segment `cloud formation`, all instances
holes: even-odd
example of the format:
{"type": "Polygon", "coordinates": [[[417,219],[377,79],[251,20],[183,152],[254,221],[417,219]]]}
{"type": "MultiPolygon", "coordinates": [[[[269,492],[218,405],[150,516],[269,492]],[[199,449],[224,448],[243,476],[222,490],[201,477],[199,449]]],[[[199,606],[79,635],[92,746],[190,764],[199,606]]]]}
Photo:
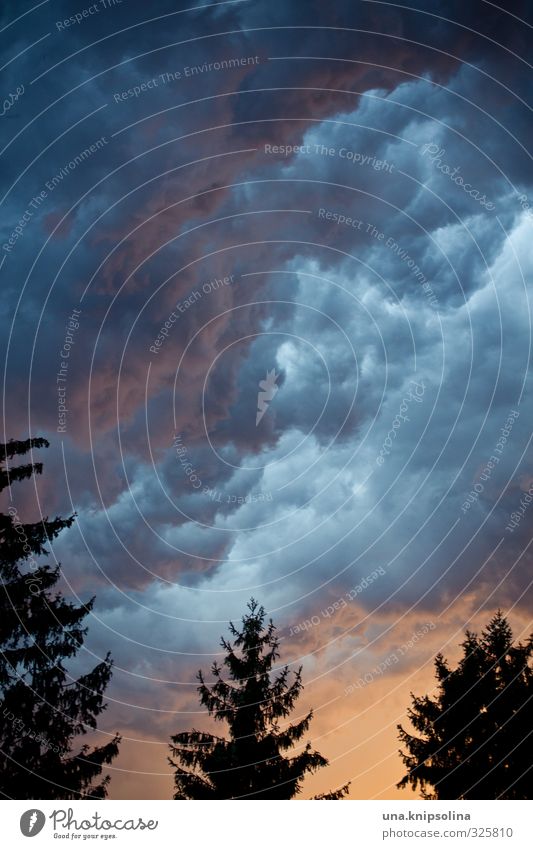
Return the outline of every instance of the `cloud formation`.
{"type": "MultiPolygon", "coordinates": [[[[531,479],[529,385],[532,176],[527,145],[527,5],[514,3],[513,15],[488,3],[424,3],[407,10],[382,3],[159,3],[148,12],[144,3],[128,2],[58,27],[73,14],[69,3],[42,6],[13,24],[5,94],[25,89],[2,118],[8,130],[1,233],[5,305],[1,317],[5,375],[4,430],[7,438],[43,434],[53,442],[34,492],[17,489],[13,496],[27,514],[79,511],[78,522],[54,544],[68,592],[97,595],[87,649],[100,657],[111,647],[117,666],[110,692],[110,726],[128,729],[127,778],[113,777],[116,796],[145,793],[138,769],[155,755],[164,777],[164,741],[195,714],[195,669],[208,667],[227,619],[239,619],[249,595],[258,595],[281,628],[284,661],[304,665],[308,701],[317,707],[317,731],[338,761],[339,783],[356,775],[355,795],[365,792],[360,778],[371,757],[361,734],[375,735],[385,766],[371,765],[373,793],[393,796],[394,718],[402,718],[411,682],[427,688],[433,654],[500,604],[526,630],[530,604],[529,504],[521,504],[531,479]],[[344,689],[385,662],[429,621],[435,625],[403,658],[348,698],[344,689]],[[259,383],[275,368],[279,388],[257,423],[259,383]],[[385,572],[348,603],[345,595],[379,567],[385,572]],[[66,389],[66,427],[59,428],[59,387],[66,389]],[[79,324],[66,349],[69,315],[79,309],[79,324]],[[307,620],[313,624],[290,637],[291,628],[307,620]],[[342,598],[333,616],[321,614],[342,598]]],[[[17,17],[19,4],[6,3],[3,25],[17,17]]]]}

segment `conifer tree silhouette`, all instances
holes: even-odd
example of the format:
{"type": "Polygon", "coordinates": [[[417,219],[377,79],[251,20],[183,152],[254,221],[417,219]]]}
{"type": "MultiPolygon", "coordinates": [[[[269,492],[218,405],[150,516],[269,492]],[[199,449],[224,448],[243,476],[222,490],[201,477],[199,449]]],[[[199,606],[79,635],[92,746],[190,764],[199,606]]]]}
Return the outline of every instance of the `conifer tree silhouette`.
{"type": "MultiPolygon", "coordinates": [[[[241,630],[229,623],[233,643],[222,637],[221,644],[225,652],[224,663],[229,681],[223,678],[223,669],[215,662],[212,667],[214,684],[206,684],[202,671],[198,672],[200,701],[215,720],[228,723],[229,738],[195,730],[179,733],[172,737],[170,764],[175,768],[175,799],[291,799],[300,792],[305,775],[327,765],[328,761],[308,743],[292,758],[284,754],[301,741],[308,730],[312,716],[312,711],[296,723],[282,726],[281,722],[289,716],[302,689],[301,667],[291,680],[287,665],[273,675],[275,662],[279,656],[279,644],[272,619],[265,627],[265,611],[253,598],[248,605],[249,612],[243,617],[241,630]]],[[[319,798],[343,798],[348,786],[319,798]]]]}
{"type": "Polygon", "coordinates": [[[408,753],[400,752],[407,771],[397,786],[419,788],[425,799],[531,799],[533,795],[533,674],[531,666],[533,651],[533,637],[524,644],[513,645],[512,631],[505,617],[498,611],[480,637],[468,631],[462,645],[463,655],[456,669],[451,669],[441,654],[436,657],[435,668],[438,690],[436,698],[412,696],[412,706],[408,712],[411,723],[420,736],[412,736],[399,725],[399,737],[408,753]]]}
{"type": "MultiPolygon", "coordinates": [[[[82,645],[86,632],[81,623],[92,608],[93,601],[77,606],[69,602],[54,588],[59,578],[59,569],[37,564],[36,557],[49,554],[44,546],[74,522],[75,517],[48,519],[44,518],[35,523],[22,523],[15,508],[10,507],[7,514],[0,514],[0,571],[2,583],[0,602],[0,797],[19,799],[49,799],[105,798],[109,777],[101,778],[102,766],[111,762],[118,752],[119,737],[115,735],[108,743],[93,748],[82,744],[76,754],[72,752],[75,739],[96,727],[96,719],[104,708],[103,693],[110,679],[112,664],[109,655],[91,671],[77,679],[70,678],[62,660],[74,657],[82,645]]],[[[0,444],[0,490],[43,471],[40,463],[11,467],[9,462],[12,458],[49,445],[45,439],[39,438],[0,444]]]]}

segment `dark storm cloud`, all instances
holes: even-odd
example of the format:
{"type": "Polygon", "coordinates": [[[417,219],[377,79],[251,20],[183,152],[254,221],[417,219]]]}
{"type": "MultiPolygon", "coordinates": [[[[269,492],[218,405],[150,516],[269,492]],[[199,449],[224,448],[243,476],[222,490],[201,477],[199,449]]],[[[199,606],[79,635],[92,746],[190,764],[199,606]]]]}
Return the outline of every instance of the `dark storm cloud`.
{"type": "MultiPolygon", "coordinates": [[[[54,546],[70,589],[99,598],[90,625],[90,649],[102,656],[111,645],[117,666],[111,692],[113,716],[140,735],[163,737],[188,721],[178,711],[195,709],[194,672],[206,666],[229,617],[238,619],[251,593],[262,598],[285,631],[284,658],[296,663],[304,656],[311,677],[338,665],[339,686],[355,647],[383,633],[382,644],[368,652],[377,661],[390,651],[388,627],[402,616],[415,628],[417,611],[437,621],[448,603],[465,618],[478,606],[529,605],[531,507],[521,505],[531,477],[529,395],[520,396],[528,366],[530,249],[532,174],[526,146],[529,117],[524,72],[529,43],[516,19],[488,4],[423,3],[413,12],[380,3],[241,3],[173,14],[195,4],[125,2],[61,30],[55,22],[76,12],[71,3],[47,4],[12,27],[8,59],[48,31],[51,35],[7,67],[5,95],[23,82],[25,93],[2,120],[12,141],[7,152],[2,244],[28,208],[32,215],[4,260],[3,350],[23,284],[7,362],[7,435],[24,436],[29,428],[27,389],[31,384],[31,429],[53,440],[37,490],[48,512],[80,511],[79,523],[54,546]],[[58,438],[56,381],[67,318],[86,290],[68,369],[68,425],[64,440],[69,491],[58,438]],[[379,567],[386,571],[333,618],[320,613],[379,567]],[[275,368],[278,390],[256,427],[259,381],[275,368]],[[510,411],[521,409],[498,463],[486,471],[510,411]],[[259,57],[254,63],[187,75],[184,70],[237,57],[259,57]],[[288,641],[290,625],[317,615],[321,625],[288,641]],[[153,708],[153,687],[170,718],[124,707],[120,702],[153,708]],[[268,152],[264,145],[304,145],[307,152],[268,152]],[[77,164],[75,158],[102,137],[106,141],[77,164]],[[43,188],[48,194],[37,210],[28,205],[43,188]],[[413,400],[413,380],[425,393],[413,400]]],[[[38,513],[35,497],[18,491],[20,509],[38,513]]],[[[5,5],[5,22],[20,13],[18,4],[5,5]]],[[[515,3],[513,14],[526,15],[526,4],[515,3]]]]}

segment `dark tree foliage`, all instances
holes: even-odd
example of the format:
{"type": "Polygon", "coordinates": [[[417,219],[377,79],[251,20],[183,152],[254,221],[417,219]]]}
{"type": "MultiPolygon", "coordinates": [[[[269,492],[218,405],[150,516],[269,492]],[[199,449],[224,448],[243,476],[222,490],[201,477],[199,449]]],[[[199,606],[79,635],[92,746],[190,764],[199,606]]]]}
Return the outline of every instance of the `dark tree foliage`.
{"type": "MultiPolygon", "coordinates": [[[[0,570],[2,585],[0,600],[0,797],[20,799],[59,799],[106,798],[109,777],[101,778],[102,766],[111,762],[118,752],[118,736],[99,748],[79,745],[77,752],[73,752],[75,738],[96,727],[96,718],[104,708],[103,693],[110,679],[112,665],[109,656],[88,673],[73,681],[62,662],[74,656],[82,646],[87,629],[82,627],[83,620],[92,607],[93,601],[77,606],[69,602],[54,588],[59,578],[59,569],[37,563],[36,557],[49,554],[44,546],[73,524],[75,517],[47,519],[31,524],[22,524],[15,507],[10,507],[7,514],[0,514],[0,570]]],[[[42,438],[0,445],[0,490],[42,471],[42,464],[30,464],[12,468],[8,461],[35,448],[48,447],[48,442],[42,438]]]]}
{"type": "Polygon", "coordinates": [[[413,736],[398,725],[399,737],[408,752],[400,752],[407,770],[397,787],[420,788],[422,796],[427,799],[533,799],[533,672],[531,666],[533,651],[533,636],[524,644],[513,645],[513,634],[505,618],[499,610],[480,637],[468,631],[462,645],[463,655],[456,669],[451,669],[440,653],[436,658],[435,665],[438,692],[436,698],[412,696],[412,705],[408,713],[411,722],[419,736],[413,736]]]}
{"type": "Polygon", "coordinates": [[[344,798],[349,792],[350,782],[336,790],[321,794],[316,795],[314,798],[316,800],[340,800],[344,798]]]}
{"type": "MultiPolygon", "coordinates": [[[[305,775],[327,765],[328,761],[308,743],[292,758],[284,754],[301,740],[308,730],[312,716],[311,712],[294,724],[282,725],[293,709],[302,689],[301,667],[291,680],[287,665],[273,676],[273,668],[279,656],[279,644],[272,621],[265,627],[265,610],[252,599],[248,606],[249,613],[243,617],[240,631],[231,622],[229,626],[234,643],[222,638],[221,644],[226,653],[224,660],[228,681],[223,678],[223,669],[215,662],[212,667],[214,684],[206,685],[202,672],[198,672],[200,701],[215,720],[227,723],[229,734],[227,738],[195,730],[180,733],[172,738],[170,763],[175,769],[175,799],[291,799],[300,792],[305,775]]],[[[347,788],[321,798],[342,798],[347,788]]]]}

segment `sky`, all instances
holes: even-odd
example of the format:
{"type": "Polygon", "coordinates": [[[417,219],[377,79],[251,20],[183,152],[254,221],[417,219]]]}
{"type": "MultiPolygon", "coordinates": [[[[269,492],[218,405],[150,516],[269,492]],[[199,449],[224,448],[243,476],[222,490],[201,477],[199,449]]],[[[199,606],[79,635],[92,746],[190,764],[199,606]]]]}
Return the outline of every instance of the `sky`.
{"type": "Polygon", "coordinates": [[[110,799],[170,798],[169,736],[185,729],[213,727],[198,701],[196,673],[222,658],[219,640],[255,596],[279,628],[281,663],[303,668],[304,689],[294,718],[314,708],[309,738],[331,763],[305,783],[303,798],[351,781],[351,798],[411,798],[395,786],[403,774],[395,725],[405,723],[410,694],[433,691],[433,659],[439,651],[454,662],[465,629],[480,630],[500,606],[522,640],[532,632],[531,313],[533,174],[528,146],[532,13],[531,4],[416,0],[404,5],[374,0],[233,0],[215,3],[124,0],[4,2],[1,9],[2,69],[1,330],[4,439],[46,436],[43,476],[12,489],[14,504],[23,519],[77,513],[77,522],[51,546],[49,562],[61,562],[63,592],[81,600],[96,596],[86,641],[72,671],[86,669],[111,651],[115,670],[95,740],[103,742],[118,729],[123,737],[120,755],[111,766],[110,799]]]}

